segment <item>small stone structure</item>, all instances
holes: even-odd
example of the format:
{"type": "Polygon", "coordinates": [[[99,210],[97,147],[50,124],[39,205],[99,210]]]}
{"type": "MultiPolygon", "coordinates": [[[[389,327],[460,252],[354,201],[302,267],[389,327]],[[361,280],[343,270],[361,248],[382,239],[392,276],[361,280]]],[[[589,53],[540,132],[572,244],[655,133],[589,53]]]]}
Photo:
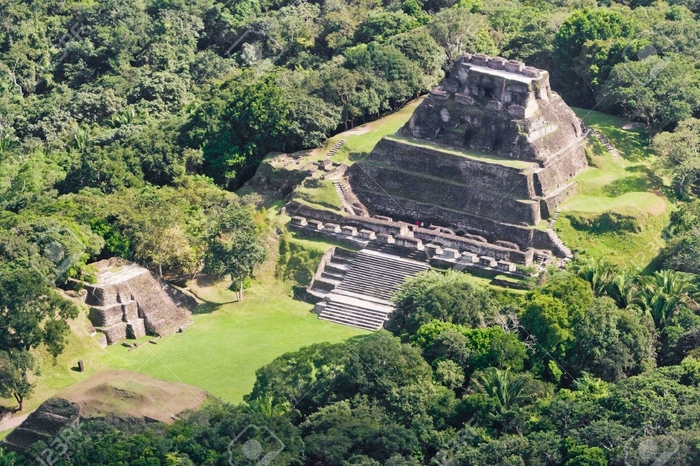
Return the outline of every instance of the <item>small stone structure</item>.
{"type": "Polygon", "coordinates": [[[85,301],[89,308],[89,318],[96,329],[105,335],[107,344],[117,343],[127,338],[139,338],[148,334],[161,335],[172,333],[185,326],[191,324],[191,310],[197,306],[196,301],[170,285],[160,280],[147,269],[136,264],[119,258],[114,258],[94,263],[98,270],[98,280],[96,284],[85,284],[87,292],[85,301]]]}

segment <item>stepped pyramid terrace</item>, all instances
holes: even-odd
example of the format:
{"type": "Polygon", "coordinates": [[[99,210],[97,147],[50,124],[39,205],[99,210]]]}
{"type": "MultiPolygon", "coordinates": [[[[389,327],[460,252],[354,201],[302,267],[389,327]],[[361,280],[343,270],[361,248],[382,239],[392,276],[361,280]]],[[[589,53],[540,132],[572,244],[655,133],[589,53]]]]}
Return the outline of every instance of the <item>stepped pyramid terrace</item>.
{"type": "Polygon", "coordinates": [[[562,99],[550,89],[548,73],[513,60],[476,54],[459,57],[451,74],[419,104],[406,124],[394,134],[382,138],[368,155],[347,168],[319,160],[303,186],[315,186],[324,181],[339,198],[340,209],[317,208],[297,198],[287,205],[287,211],[292,213],[291,227],[309,236],[330,239],[359,253],[336,248],[326,254],[307,292],[320,318],[368,329],[380,329],[393,311],[390,295],[405,279],[433,266],[485,273],[502,286],[519,287],[529,272],[518,266],[562,265],[573,256],[551,227],[561,204],[576,191],[575,176],[588,167],[583,145],[589,132],[562,99]]]}
{"type": "Polygon", "coordinates": [[[98,272],[98,283],[85,285],[87,292],[85,302],[89,307],[89,319],[98,331],[104,335],[101,341],[103,345],[118,343],[127,338],[135,339],[148,335],[167,335],[191,324],[191,310],[197,307],[195,299],[163,281],[160,280],[147,269],[118,257],[93,263],[98,272]]]}
{"type": "Polygon", "coordinates": [[[581,122],[559,96],[550,89],[548,73],[513,61],[482,55],[464,55],[456,63],[453,71],[418,107],[408,122],[396,135],[383,138],[367,158],[348,169],[350,183],[355,194],[371,213],[390,216],[395,219],[444,225],[483,237],[490,242],[502,240],[517,244],[521,248],[552,249],[534,227],[554,214],[558,205],[575,192],[576,185],[571,179],[587,167],[583,146],[586,134],[581,122]]]}

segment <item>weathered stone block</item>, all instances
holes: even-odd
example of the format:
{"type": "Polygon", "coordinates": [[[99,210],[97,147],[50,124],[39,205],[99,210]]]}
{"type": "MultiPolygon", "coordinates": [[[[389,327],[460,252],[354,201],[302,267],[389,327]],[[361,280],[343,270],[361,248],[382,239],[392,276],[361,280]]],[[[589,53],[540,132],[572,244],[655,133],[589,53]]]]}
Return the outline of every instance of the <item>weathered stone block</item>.
{"type": "Polygon", "coordinates": [[[424,250],[424,246],[421,240],[413,237],[403,236],[395,236],[395,243],[396,245],[412,249],[420,250],[424,250]]]}
{"type": "Polygon", "coordinates": [[[461,256],[460,252],[456,249],[450,248],[444,248],[442,252],[443,257],[450,259],[457,259],[461,257],[461,256]]]}
{"type": "Polygon", "coordinates": [[[479,262],[479,256],[473,253],[469,252],[463,252],[462,255],[461,261],[468,263],[474,264],[479,262]]]}
{"type": "Polygon", "coordinates": [[[313,219],[309,219],[308,221],[307,219],[307,226],[315,230],[322,230],[324,227],[324,225],[321,221],[313,219]]]}
{"type": "Polygon", "coordinates": [[[500,70],[504,69],[505,65],[507,62],[506,58],[500,57],[493,57],[489,60],[488,65],[488,67],[493,69],[500,70]]]}
{"type": "Polygon", "coordinates": [[[140,338],[146,335],[145,325],[144,323],[144,319],[135,319],[127,323],[127,328],[126,332],[128,338],[135,339],[140,338]]]}
{"type": "Polygon", "coordinates": [[[107,344],[114,344],[123,340],[127,338],[126,331],[127,323],[122,322],[107,328],[103,328],[99,329],[105,335],[107,340],[107,344]]]}
{"type": "Polygon", "coordinates": [[[357,228],[350,226],[342,226],[342,233],[349,236],[357,236],[358,234],[357,228]]]}
{"type": "Polygon", "coordinates": [[[497,266],[497,262],[495,258],[486,256],[481,256],[479,259],[479,264],[485,266],[494,268],[497,266]]]}
{"type": "Polygon", "coordinates": [[[139,318],[138,310],[138,306],[136,301],[132,300],[122,304],[123,318],[122,320],[127,321],[131,321],[139,318]]]}
{"type": "Polygon", "coordinates": [[[513,272],[517,269],[516,268],[515,264],[505,261],[498,261],[497,266],[498,269],[501,270],[508,272],[513,272]]]}
{"type": "Polygon", "coordinates": [[[524,63],[514,60],[508,60],[504,67],[505,70],[509,72],[517,73],[521,73],[524,67],[524,63]]]}
{"type": "Polygon", "coordinates": [[[123,319],[123,312],[121,304],[117,303],[107,307],[91,307],[89,310],[88,316],[92,324],[97,327],[110,327],[122,321],[123,319]]]}
{"type": "Polygon", "coordinates": [[[376,234],[373,230],[363,229],[359,231],[359,236],[364,239],[372,240],[376,239],[376,234]]]}
{"type": "Polygon", "coordinates": [[[377,239],[382,243],[389,244],[394,244],[395,242],[394,238],[392,235],[384,233],[380,233],[377,235],[377,239]]]}
{"type": "Polygon", "coordinates": [[[291,218],[291,223],[294,225],[301,226],[305,226],[307,225],[307,221],[306,218],[298,216],[295,216],[291,218]]]}
{"type": "Polygon", "coordinates": [[[437,256],[442,255],[443,251],[441,247],[439,245],[431,244],[426,244],[424,248],[427,253],[428,253],[429,257],[433,257],[437,256]]]}
{"type": "Polygon", "coordinates": [[[331,232],[336,233],[341,233],[341,229],[340,225],[333,223],[325,223],[324,225],[324,229],[331,232]]]}

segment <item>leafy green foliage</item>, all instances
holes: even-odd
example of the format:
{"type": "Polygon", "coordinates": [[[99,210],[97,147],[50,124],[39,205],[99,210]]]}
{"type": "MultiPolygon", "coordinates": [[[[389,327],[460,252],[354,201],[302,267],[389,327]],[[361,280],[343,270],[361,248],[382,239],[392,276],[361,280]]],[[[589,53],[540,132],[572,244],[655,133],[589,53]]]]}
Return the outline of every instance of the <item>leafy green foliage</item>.
{"type": "Polygon", "coordinates": [[[656,135],[653,140],[653,148],[662,157],[660,164],[674,179],[676,190],[679,197],[687,199],[692,187],[700,178],[700,120],[692,118],[680,122],[674,132],[663,132],[656,135]]]}
{"type": "Polygon", "coordinates": [[[32,393],[33,387],[29,377],[37,372],[36,361],[31,351],[41,346],[47,348],[50,354],[56,358],[65,348],[67,334],[70,330],[67,320],[78,316],[78,310],[75,305],[61,297],[59,293],[52,288],[42,275],[33,270],[12,264],[5,264],[0,272],[0,373],[0,391],[4,396],[11,395],[17,400],[21,411],[24,399],[32,393]]]}
{"type": "Polygon", "coordinates": [[[232,204],[223,209],[216,218],[208,239],[207,249],[204,259],[204,267],[207,272],[221,278],[228,275],[238,288],[239,300],[242,299],[243,281],[252,277],[255,268],[264,261],[267,256],[267,251],[264,246],[264,232],[255,221],[255,209],[250,205],[232,204]]]}
{"type": "Polygon", "coordinates": [[[451,271],[446,274],[430,271],[409,279],[399,288],[394,297],[396,309],[387,325],[388,330],[396,333],[405,332],[412,334],[416,332],[420,326],[429,322],[434,319],[472,327],[483,327],[495,317],[496,307],[493,299],[487,290],[477,287],[463,274],[451,271]]]}

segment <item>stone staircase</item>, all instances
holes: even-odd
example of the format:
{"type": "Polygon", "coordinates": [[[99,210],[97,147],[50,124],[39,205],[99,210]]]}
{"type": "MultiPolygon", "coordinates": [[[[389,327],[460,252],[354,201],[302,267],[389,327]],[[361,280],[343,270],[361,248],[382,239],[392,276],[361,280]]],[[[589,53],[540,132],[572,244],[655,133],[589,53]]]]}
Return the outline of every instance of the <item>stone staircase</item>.
{"type": "Polygon", "coordinates": [[[590,129],[590,134],[594,137],[601,142],[601,143],[609,152],[613,158],[619,158],[621,153],[615,148],[607,137],[598,131],[590,129]]]}
{"type": "Polygon", "coordinates": [[[547,229],[547,234],[559,250],[554,253],[558,252],[564,256],[560,264],[565,264],[573,259],[573,254],[571,250],[566,246],[553,229],[547,229]]]}
{"type": "Polygon", "coordinates": [[[338,195],[341,201],[341,204],[344,210],[353,215],[368,217],[369,213],[367,209],[360,201],[354,193],[347,179],[342,179],[338,180],[334,180],[333,184],[338,195]]]}
{"type": "Polygon", "coordinates": [[[321,319],[368,330],[379,330],[395,308],[390,301],[391,295],[406,278],[428,269],[427,264],[373,250],[363,249],[353,256],[335,254],[325,266],[320,278],[315,280],[311,293],[317,296],[323,295],[323,301],[317,304],[315,310],[321,319]],[[318,286],[331,289],[321,290],[318,286]]]}
{"type": "Polygon", "coordinates": [[[370,242],[364,250],[379,252],[385,254],[397,256],[402,258],[420,262],[426,262],[431,258],[428,252],[424,250],[418,250],[416,249],[412,250],[393,244],[374,242],[370,242]]]}
{"type": "Polygon", "coordinates": [[[557,209],[552,217],[549,222],[548,227],[549,229],[553,229],[554,226],[560,214],[560,210],[558,209],[557,209]]]}
{"type": "Polygon", "coordinates": [[[346,140],[342,139],[335,144],[327,154],[328,157],[331,157],[344,145],[345,141],[346,140]]]}

